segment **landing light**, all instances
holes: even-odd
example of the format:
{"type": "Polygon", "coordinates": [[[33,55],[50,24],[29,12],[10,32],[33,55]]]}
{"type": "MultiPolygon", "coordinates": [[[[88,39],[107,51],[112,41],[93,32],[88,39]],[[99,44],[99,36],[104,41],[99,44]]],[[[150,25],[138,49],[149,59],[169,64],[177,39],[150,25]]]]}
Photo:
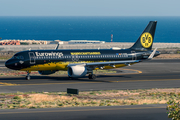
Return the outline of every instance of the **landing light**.
{"type": "Polygon", "coordinates": [[[126,66],[132,66],[128,63],[125,63],[126,66]]]}
{"type": "Polygon", "coordinates": [[[103,69],[103,67],[100,67],[100,69],[103,69]]]}
{"type": "Polygon", "coordinates": [[[114,68],[115,68],[115,65],[109,65],[114,68]]]}

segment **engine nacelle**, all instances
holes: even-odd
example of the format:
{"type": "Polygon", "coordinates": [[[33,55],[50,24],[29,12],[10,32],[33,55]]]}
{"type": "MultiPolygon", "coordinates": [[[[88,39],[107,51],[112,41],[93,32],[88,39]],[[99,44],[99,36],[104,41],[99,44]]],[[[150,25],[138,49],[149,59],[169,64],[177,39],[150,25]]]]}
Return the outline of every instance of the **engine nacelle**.
{"type": "Polygon", "coordinates": [[[38,70],[39,74],[44,75],[48,75],[52,74],[56,72],[55,70],[48,70],[46,71],[39,71],[38,70]]]}
{"type": "Polygon", "coordinates": [[[68,69],[68,76],[71,77],[81,77],[86,75],[87,74],[87,70],[85,66],[75,65],[77,66],[69,66],[68,69]]]}

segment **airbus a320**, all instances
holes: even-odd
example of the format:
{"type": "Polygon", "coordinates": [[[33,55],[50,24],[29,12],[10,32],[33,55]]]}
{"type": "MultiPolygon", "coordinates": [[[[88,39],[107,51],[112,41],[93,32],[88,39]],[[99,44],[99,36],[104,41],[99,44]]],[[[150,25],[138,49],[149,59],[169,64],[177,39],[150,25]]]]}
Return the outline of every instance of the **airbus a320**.
{"type": "Polygon", "coordinates": [[[5,65],[6,67],[14,70],[27,71],[27,75],[25,79],[30,80],[30,75],[31,71],[38,71],[42,75],[47,75],[55,73],[57,71],[63,70],[68,72],[68,77],[70,78],[87,76],[85,75],[89,74],[89,79],[95,79],[97,75],[93,74],[93,70],[100,69],[109,69],[122,67],[131,65],[139,62],[144,60],[151,59],[155,56],[157,56],[160,54],[156,49],[152,52],[152,48],[155,32],[157,21],[150,21],[149,23],[137,40],[131,48],[125,49],[112,48],[110,49],[87,49],[79,50],[81,49],[67,50],[58,49],[50,50],[32,50],[22,51],[17,53],[10,59],[6,61],[5,65]]]}

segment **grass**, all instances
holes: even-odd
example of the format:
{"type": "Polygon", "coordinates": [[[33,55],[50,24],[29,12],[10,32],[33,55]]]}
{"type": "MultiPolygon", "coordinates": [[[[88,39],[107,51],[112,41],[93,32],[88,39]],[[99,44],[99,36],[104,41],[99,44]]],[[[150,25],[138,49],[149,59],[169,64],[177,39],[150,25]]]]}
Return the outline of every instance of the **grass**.
{"type": "Polygon", "coordinates": [[[79,95],[70,95],[65,92],[38,92],[40,93],[34,92],[28,92],[24,93],[20,92],[14,93],[7,93],[9,94],[1,93],[0,96],[0,109],[21,109],[28,108],[26,109],[44,108],[48,108],[69,107],[73,107],[94,106],[112,106],[129,105],[160,104],[165,104],[170,100],[174,99],[177,103],[178,102],[180,101],[180,88],[176,88],[172,89],[149,89],[129,90],[117,90],[97,91],[79,92],[79,95]]]}
{"type": "Polygon", "coordinates": [[[13,55],[14,54],[9,54],[7,53],[6,55],[2,55],[1,53],[0,58],[0,60],[6,60],[10,59],[13,55]]]}
{"type": "Polygon", "coordinates": [[[12,57],[0,57],[0,60],[7,60],[11,58],[12,57]]]}

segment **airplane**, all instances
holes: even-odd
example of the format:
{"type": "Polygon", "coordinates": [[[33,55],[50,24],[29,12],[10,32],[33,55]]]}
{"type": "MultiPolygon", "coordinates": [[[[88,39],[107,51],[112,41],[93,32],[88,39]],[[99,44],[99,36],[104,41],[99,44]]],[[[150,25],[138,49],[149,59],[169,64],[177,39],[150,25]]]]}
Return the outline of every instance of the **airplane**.
{"type": "Polygon", "coordinates": [[[26,80],[30,80],[30,75],[31,71],[37,71],[42,75],[49,75],[61,70],[69,72],[68,73],[68,77],[70,78],[74,78],[83,77],[89,74],[89,79],[95,79],[97,75],[93,74],[93,70],[102,69],[109,69],[122,67],[131,65],[145,60],[149,60],[156,56],[160,55],[160,52],[156,51],[158,49],[152,50],[152,48],[155,32],[157,21],[150,21],[142,33],[132,47],[131,47],[127,49],[122,49],[115,47],[114,47],[110,49],[73,49],[75,50],[65,49],[67,50],[57,48],[53,50],[30,50],[22,51],[17,53],[10,59],[5,62],[5,66],[10,69],[23,71],[27,71],[27,73],[26,80]]]}

